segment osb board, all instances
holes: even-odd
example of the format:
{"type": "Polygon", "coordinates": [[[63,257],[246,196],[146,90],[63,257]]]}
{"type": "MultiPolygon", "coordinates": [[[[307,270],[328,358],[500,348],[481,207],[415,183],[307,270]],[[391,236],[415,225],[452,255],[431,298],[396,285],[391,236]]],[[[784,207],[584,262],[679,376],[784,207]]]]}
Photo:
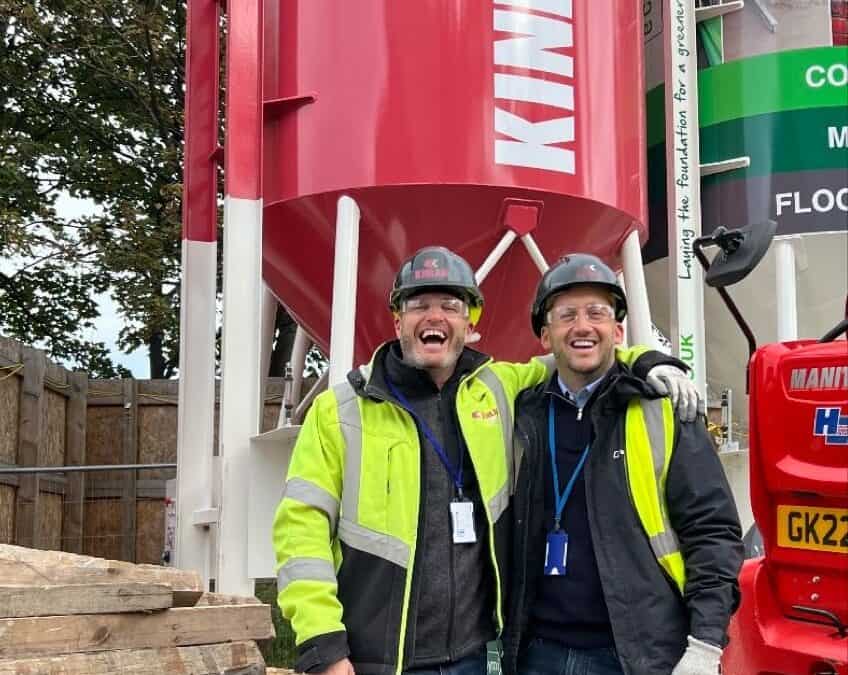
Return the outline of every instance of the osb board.
{"type": "Polygon", "coordinates": [[[88,500],[85,505],[85,528],[83,540],[83,554],[91,556],[117,560],[122,559],[122,519],[121,500],[115,499],[104,499],[100,500],[88,500]]]}
{"type": "Polygon", "coordinates": [[[62,519],[63,513],[63,499],[62,495],[43,493],[40,496],[36,528],[38,542],[37,547],[42,549],[53,550],[61,550],[62,519]]]}
{"type": "Polygon", "coordinates": [[[0,543],[11,543],[14,536],[15,526],[15,504],[16,488],[10,486],[0,485],[0,543]]]}
{"type": "Polygon", "coordinates": [[[16,492],[15,519],[15,525],[16,531],[13,532],[13,544],[30,548],[36,547],[36,542],[33,541],[31,534],[32,530],[28,528],[24,530],[20,527],[20,523],[31,523],[35,512],[35,506],[32,499],[26,499],[22,496],[22,492],[19,488],[16,492]]]}
{"type": "Polygon", "coordinates": [[[136,563],[142,563],[157,564],[161,563],[161,558],[164,546],[165,515],[164,500],[137,500],[136,505],[137,520],[136,525],[136,563]]]}
{"type": "MultiPolygon", "coordinates": [[[[123,463],[122,458],[124,418],[124,409],[119,406],[99,406],[90,404],[87,411],[86,426],[86,462],[90,465],[101,465],[123,463]]],[[[108,482],[120,480],[124,477],[124,472],[114,472],[110,471],[90,474],[89,485],[98,481],[104,481],[108,482]]],[[[97,386],[103,386],[98,381],[97,386]]]]}
{"type": "MultiPolygon", "coordinates": [[[[176,463],[177,451],[177,428],[178,410],[177,406],[165,404],[161,405],[146,405],[138,407],[138,463],[176,463]]],[[[145,470],[138,473],[139,480],[152,479],[167,479],[176,477],[174,470],[145,470]]]]}
{"type": "Polygon", "coordinates": [[[12,464],[16,462],[17,455],[20,407],[21,378],[19,374],[9,376],[10,370],[0,370],[0,463],[12,464]]]}
{"type": "Polygon", "coordinates": [[[263,417],[261,429],[262,432],[268,431],[276,428],[280,412],[280,403],[272,404],[265,403],[263,410],[263,417]]]}
{"type": "Polygon", "coordinates": [[[67,398],[53,391],[46,389],[44,394],[47,404],[43,406],[42,431],[42,440],[38,449],[38,466],[60,466],[64,465],[66,437],[66,416],[67,398]]]}

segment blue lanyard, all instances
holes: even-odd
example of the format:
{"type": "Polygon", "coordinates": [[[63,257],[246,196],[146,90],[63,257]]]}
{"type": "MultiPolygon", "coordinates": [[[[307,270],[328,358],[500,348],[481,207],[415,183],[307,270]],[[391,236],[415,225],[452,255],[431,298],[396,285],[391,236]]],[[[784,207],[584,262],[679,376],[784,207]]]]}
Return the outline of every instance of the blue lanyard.
{"type": "Polygon", "coordinates": [[[423,433],[435,451],[448,472],[457,490],[457,495],[461,500],[463,497],[462,481],[463,473],[463,463],[464,455],[462,443],[460,443],[459,452],[459,463],[458,470],[454,468],[443,447],[437,440],[428,426],[424,421],[414,410],[408,400],[404,397],[386,375],[386,382],[392,394],[406,411],[415,419],[423,433]]]}
{"type": "Polygon", "coordinates": [[[577,478],[586,460],[590,447],[590,442],[585,448],[564,490],[560,495],[559,488],[558,470],[556,459],[556,443],[553,395],[549,400],[548,420],[549,438],[549,446],[553,479],[553,488],[555,513],[554,517],[555,523],[555,530],[559,531],[562,512],[567,501],[570,496],[577,478]]]}

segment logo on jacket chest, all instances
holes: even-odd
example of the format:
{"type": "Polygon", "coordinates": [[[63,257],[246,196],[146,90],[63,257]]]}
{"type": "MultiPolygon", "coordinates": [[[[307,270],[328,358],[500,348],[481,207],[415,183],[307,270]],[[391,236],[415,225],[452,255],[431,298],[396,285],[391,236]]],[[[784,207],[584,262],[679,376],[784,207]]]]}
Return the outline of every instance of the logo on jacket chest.
{"type": "Polygon", "coordinates": [[[480,420],[492,424],[499,421],[499,413],[496,407],[488,410],[478,410],[472,411],[471,416],[473,420],[480,420]]]}

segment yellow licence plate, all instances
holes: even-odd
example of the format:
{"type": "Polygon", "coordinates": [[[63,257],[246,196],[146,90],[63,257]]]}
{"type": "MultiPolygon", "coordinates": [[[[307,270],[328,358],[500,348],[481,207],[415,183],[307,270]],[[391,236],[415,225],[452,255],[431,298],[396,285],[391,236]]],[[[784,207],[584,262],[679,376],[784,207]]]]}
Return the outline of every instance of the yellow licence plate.
{"type": "Polygon", "coordinates": [[[848,509],[832,508],[815,508],[803,506],[779,505],[777,511],[778,545],[783,547],[841,553],[848,554],[848,509]]]}

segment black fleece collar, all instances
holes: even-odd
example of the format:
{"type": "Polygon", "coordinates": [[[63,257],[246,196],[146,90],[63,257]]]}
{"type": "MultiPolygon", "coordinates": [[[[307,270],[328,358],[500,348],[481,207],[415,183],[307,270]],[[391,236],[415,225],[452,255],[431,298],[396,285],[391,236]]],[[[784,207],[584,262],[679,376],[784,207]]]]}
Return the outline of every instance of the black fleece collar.
{"type": "MultiPolygon", "coordinates": [[[[405,393],[432,395],[438,390],[427,372],[409,365],[403,361],[399,340],[393,340],[380,346],[372,357],[370,374],[367,381],[359,368],[348,373],[348,380],[359,395],[377,399],[395,400],[385,383],[387,374],[392,378],[392,382],[402,388],[405,393]]],[[[453,374],[446,385],[453,384],[464,376],[477,369],[492,359],[488,355],[465,346],[458,360],[453,374]]]]}

